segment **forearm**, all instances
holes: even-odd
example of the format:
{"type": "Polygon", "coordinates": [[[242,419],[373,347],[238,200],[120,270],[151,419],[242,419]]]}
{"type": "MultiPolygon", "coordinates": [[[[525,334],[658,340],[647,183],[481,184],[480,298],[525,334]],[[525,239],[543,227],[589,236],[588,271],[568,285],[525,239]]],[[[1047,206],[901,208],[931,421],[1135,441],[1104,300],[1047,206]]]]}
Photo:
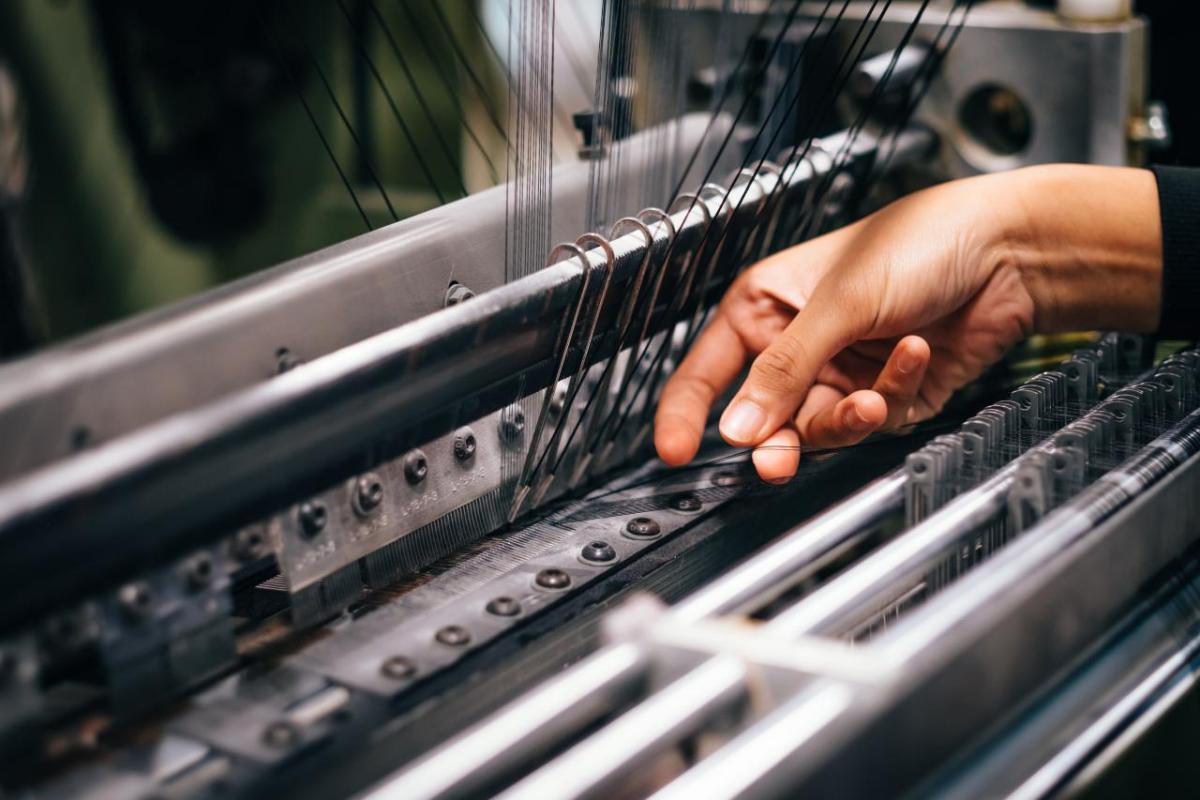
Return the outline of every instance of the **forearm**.
{"type": "Polygon", "coordinates": [[[1163,242],[1157,187],[1153,173],[1147,170],[1079,165],[1054,165],[1024,169],[993,177],[989,189],[1002,215],[996,259],[1017,268],[1035,304],[1034,329],[1044,333],[1088,329],[1112,329],[1148,333],[1158,329],[1162,306],[1163,242]]]}

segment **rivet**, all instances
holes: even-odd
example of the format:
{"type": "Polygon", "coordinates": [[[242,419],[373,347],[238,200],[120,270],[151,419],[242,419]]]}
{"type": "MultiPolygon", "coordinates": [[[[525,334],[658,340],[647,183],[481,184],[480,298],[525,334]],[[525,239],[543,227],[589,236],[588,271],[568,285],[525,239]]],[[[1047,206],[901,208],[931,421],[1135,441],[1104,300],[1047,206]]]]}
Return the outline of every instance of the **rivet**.
{"type": "Polygon", "coordinates": [[[653,519],[646,517],[638,517],[630,520],[626,525],[625,529],[628,534],[634,537],[641,538],[653,538],[661,535],[661,528],[658,522],[653,519]]]}
{"type": "Polygon", "coordinates": [[[612,546],[606,542],[601,540],[595,540],[584,546],[581,551],[581,556],[585,561],[605,563],[616,559],[616,553],[612,546]]]}
{"type": "Polygon", "coordinates": [[[393,680],[407,680],[413,677],[416,672],[416,666],[412,660],[402,655],[394,655],[384,660],[380,666],[380,671],[383,676],[393,680]]]}
{"type": "Polygon", "coordinates": [[[265,555],[265,545],[266,539],[264,525],[254,525],[238,532],[235,537],[234,546],[234,554],[239,560],[246,561],[255,560],[265,555]]]}
{"type": "Polygon", "coordinates": [[[141,581],[127,584],[118,591],[118,600],[124,613],[133,620],[142,620],[149,614],[152,601],[152,595],[148,586],[141,581]]]}
{"type": "Polygon", "coordinates": [[[189,585],[194,589],[202,589],[210,583],[213,577],[213,562],[211,556],[206,553],[198,553],[187,561],[184,569],[189,585]]]}
{"type": "Polygon", "coordinates": [[[459,304],[475,297],[474,292],[464,285],[454,282],[448,287],[445,298],[445,306],[450,307],[459,304]]]}
{"type": "Polygon", "coordinates": [[[422,482],[426,477],[428,473],[428,463],[425,454],[419,449],[414,449],[407,454],[404,459],[404,474],[408,483],[412,485],[416,485],[422,482]]]}
{"type": "Polygon", "coordinates": [[[549,568],[539,571],[535,577],[535,582],[543,588],[559,590],[568,587],[571,582],[570,576],[561,569],[553,568],[549,568]]]}
{"type": "Polygon", "coordinates": [[[702,507],[701,501],[695,495],[688,493],[677,495],[670,500],[670,504],[671,508],[677,511],[686,512],[690,513],[699,511],[702,507]]]}
{"type": "Polygon", "coordinates": [[[283,749],[294,745],[300,740],[300,732],[293,723],[283,720],[279,720],[270,723],[264,729],[262,735],[263,743],[274,748],[283,749]]]}
{"type": "Polygon", "coordinates": [[[558,386],[554,391],[549,402],[549,414],[554,417],[560,416],[564,410],[567,391],[566,386],[558,386]]]}
{"type": "Polygon", "coordinates": [[[519,441],[522,436],[525,425],[525,416],[523,411],[518,405],[512,405],[507,407],[502,411],[499,429],[500,435],[503,441],[509,444],[513,444],[519,441]]]}
{"type": "Polygon", "coordinates": [[[511,617],[518,615],[521,609],[519,604],[515,599],[505,596],[500,596],[489,601],[485,608],[487,612],[496,616],[511,617]]]}
{"type": "Polygon", "coordinates": [[[448,625],[438,630],[435,635],[435,639],[439,642],[451,646],[464,646],[470,642],[470,634],[464,627],[457,625],[448,625]]]}
{"type": "Polygon", "coordinates": [[[453,450],[455,458],[459,461],[466,461],[473,457],[476,451],[477,445],[476,438],[470,427],[465,427],[460,429],[455,433],[453,450]]]}
{"type": "Polygon", "coordinates": [[[742,476],[733,472],[721,472],[714,475],[713,480],[714,485],[722,487],[728,487],[743,484],[744,480],[742,476]]]}
{"type": "Polygon", "coordinates": [[[276,352],[276,368],[278,374],[282,374],[293,369],[301,364],[302,360],[286,348],[279,348],[276,352]]]}
{"type": "Polygon", "coordinates": [[[374,473],[366,473],[358,478],[355,485],[355,493],[353,503],[354,511],[360,516],[367,516],[379,506],[383,498],[383,484],[380,478],[374,473]]]}
{"type": "Polygon", "coordinates": [[[317,536],[325,527],[327,520],[327,514],[324,504],[318,501],[305,501],[299,505],[298,516],[302,533],[309,538],[317,536]]]}

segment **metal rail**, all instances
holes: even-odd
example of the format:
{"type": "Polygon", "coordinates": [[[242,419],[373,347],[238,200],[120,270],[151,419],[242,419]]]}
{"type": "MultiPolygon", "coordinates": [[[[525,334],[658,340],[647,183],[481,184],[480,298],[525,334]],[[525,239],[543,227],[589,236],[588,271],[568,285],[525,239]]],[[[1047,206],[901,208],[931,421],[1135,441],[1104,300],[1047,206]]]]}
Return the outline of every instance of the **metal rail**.
{"type": "MultiPolygon", "coordinates": [[[[587,350],[593,363],[611,355],[615,340],[607,320],[615,319],[623,302],[620,288],[635,277],[649,244],[640,230],[612,240],[613,265],[597,249],[549,267],[530,276],[347,347],[259,385],[164,420],[0,486],[0,581],[13,582],[35,571],[44,578],[0,608],[0,629],[9,628],[131,573],[132,565],[186,550],[350,473],[346,465],[383,439],[419,443],[505,405],[522,391],[533,391],[550,381],[560,319],[577,303],[583,288],[606,285],[603,272],[613,270],[606,306],[599,311],[598,341],[587,350]],[[80,551],[92,554],[86,562],[76,558],[80,551]]],[[[732,226],[754,219],[761,204],[781,179],[787,192],[804,192],[834,164],[806,158],[702,201],[708,214],[690,206],[671,216],[676,247],[693,247],[703,240],[708,220],[732,215],[732,226]]],[[[909,132],[899,153],[908,159],[926,151],[934,140],[929,132],[909,132]]],[[[840,169],[869,167],[875,148],[861,140],[840,169]]],[[[656,240],[670,235],[668,223],[649,225],[656,240]]]]}

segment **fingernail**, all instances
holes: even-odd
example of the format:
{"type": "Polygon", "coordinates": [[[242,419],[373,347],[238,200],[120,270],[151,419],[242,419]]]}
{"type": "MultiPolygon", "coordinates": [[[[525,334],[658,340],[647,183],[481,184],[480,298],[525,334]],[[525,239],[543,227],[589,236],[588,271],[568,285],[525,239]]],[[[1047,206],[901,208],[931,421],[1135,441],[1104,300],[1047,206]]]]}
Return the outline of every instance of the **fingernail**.
{"type": "Polygon", "coordinates": [[[766,413],[758,404],[748,400],[738,400],[731,404],[723,414],[720,424],[720,431],[728,439],[738,442],[749,442],[754,440],[766,421],[766,413]]]}
{"type": "Polygon", "coordinates": [[[865,417],[857,406],[852,406],[850,410],[846,412],[846,423],[851,429],[858,430],[864,430],[870,428],[872,424],[870,420],[865,417]]]}
{"type": "Polygon", "coordinates": [[[898,354],[896,364],[898,371],[903,374],[908,374],[914,372],[920,367],[922,359],[919,355],[909,350],[905,349],[898,354]]]}

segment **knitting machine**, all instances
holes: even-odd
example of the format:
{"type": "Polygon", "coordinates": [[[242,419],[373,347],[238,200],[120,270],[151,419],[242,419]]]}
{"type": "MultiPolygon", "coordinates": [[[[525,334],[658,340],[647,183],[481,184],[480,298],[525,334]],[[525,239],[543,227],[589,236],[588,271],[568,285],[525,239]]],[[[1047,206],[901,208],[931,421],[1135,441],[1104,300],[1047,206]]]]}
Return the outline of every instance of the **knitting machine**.
{"type": "Polygon", "coordinates": [[[0,787],[19,796],[66,798],[263,796],[408,798],[503,797],[1033,796],[1145,786],[1147,773],[1178,787],[1190,765],[1172,732],[1190,720],[1200,626],[1196,473],[1200,448],[1200,353],[1122,334],[1079,335],[1026,346],[954,400],[938,419],[846,449],[806,454],[799,475],[785,486],[760,484],[748,460],[710,434],[696,465],[671,471],[653,459],[648,440],[658,389],[737,272],[765,255],[834,227],[917,185],[1046,160],[1130,164],[1167,135],[1161,111],[1145,101],[1145,24],[1118,3],[1062,3],[1057,11],[1014,3],[770,2],[605,4],[598,42],[575,58],[596,64],[592,108],[574,116],[578,153],[551,166],[554,90],[554,3],[508,4],[513,117],[525,134],[506,138],[509,180],[190,299],[0,367],[0,787]]]}

